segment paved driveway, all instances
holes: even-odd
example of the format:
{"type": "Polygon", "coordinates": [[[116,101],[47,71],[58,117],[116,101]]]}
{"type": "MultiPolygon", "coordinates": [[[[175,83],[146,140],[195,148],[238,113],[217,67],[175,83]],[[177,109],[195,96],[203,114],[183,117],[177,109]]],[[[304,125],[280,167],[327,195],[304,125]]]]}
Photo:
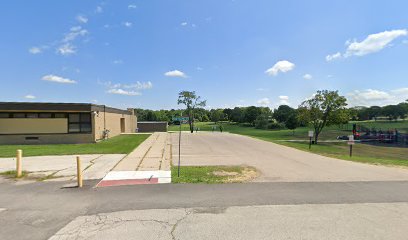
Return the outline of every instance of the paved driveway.
{"type": "MultiPolygon", "coordinates": [[[[225,133],[217,133],[205,132],[190,134],[183,131],[181,142],[181,165],[187,166],[204,165],[247,165],[255,167],[261,171],[261,176],[254,181],[265,182],[334,182],[357,181],[385,181],[408,180],[408,169],[393,167],[377,166],[330,158],[306,152],[276,144],[240,135],[225,133]]],[[[172,134],[173,154],[173,164],[176,164],[178,159],[178,133],[172,134]]]]}

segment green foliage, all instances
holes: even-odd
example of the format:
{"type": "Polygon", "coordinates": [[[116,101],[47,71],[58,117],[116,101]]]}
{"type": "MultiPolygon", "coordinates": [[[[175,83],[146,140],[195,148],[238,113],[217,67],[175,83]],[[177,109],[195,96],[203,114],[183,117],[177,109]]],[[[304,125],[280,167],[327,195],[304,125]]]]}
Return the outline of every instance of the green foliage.
{"type": "Polygon", "coordinates": [[[295,112],[290,115],[289,116],[286,120],[285,123],[286,128],[291,129],[289,130],[293,130],[299,127],[300,124],[299,123],[298,117],[296,113],[297,112],[295,112]]]}
{"type": "Polygon", "coordinates": [[[286,105],[281,105],[274,111],[273,116],[273,118],[277,120],[278,122],[282,123],[286,123],[286,122],[291,116],[296,114],[296,110],[286,105]]]}
{"type": "Polygon", "coordinates": [[[329,126],[335,124],[339,124],[344,122],[348,111],[345,111],[347,105],[345,97],[339,95],[337,91],[333,91],[323,90],[317,92],[312,98],[305,101],[300,105],[299,109],[299,117],[302,121],[310,123],[313,126],[315,135],[315,143],[317,143],[319,135],[324,128],[324,127],[329,126]]]}
{"type": "Polygon", "coordinates": [[[212,109],[210,112],[210,119],[211,121],[216,123],[220,121],[220,120],[224,120],[224,114],[222,109],[212,109]]]}
{"type": "Polygon", "coordinates": [[[181,104],[186,106],[186,111],[188,115],[189,119],[190,132],[193,133],[194,131],[194,117],[195,109],[199,107],[204,107],[206,106],[206,102],[205,100],[201,100],[201,97],[196,95],[195,91],[183,91],[179,93],[177,104],[178,102],[179,106],[181,104]]]}
{"type": "Polygon", "coordinates": [[[254,106],[249,106],[251,107],[246,108],[244,112],[244,121],[253,125],[258,116],[262,114],[262,110],[261,109],[254,106]]]}
{"type": "Polygon", "coordinates": [[[273,130],[278,130],[286,128],[284,127],[286,126],[282,123],[276,122],[272,122],[268,124],[267,128],[273,130]]]}
{"type": "Polygon", "coordinates": [[[267,129],[268,127],[269,122],[268,115],[264,114],[260,114],[262,115],[259,115],[255,121],[255,128],[260,129],[267,129]]]}

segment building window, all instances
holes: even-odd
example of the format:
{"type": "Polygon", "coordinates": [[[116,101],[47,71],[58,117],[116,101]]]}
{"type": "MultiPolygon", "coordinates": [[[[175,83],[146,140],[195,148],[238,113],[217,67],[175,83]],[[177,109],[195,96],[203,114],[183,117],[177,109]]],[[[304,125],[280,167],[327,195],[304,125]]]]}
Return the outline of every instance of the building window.
{"type": "Polygon", "coordinates": [[[69,120],[68,131],[70,133],[88,133],[92,132],[91,117],[90,113],[72,113],[68,114],[68,122],[69,120]]]}
{"type": "Polygon", "coordinates": [[[25,118],[26,116],[26,114],[24,113],[13,113],[12,116],[14,118],[25,118]]]}
{"type": "Polygon", "coordinates": [[[55,113],[54,116],[56,118],[67,118],[67,115],[64,113],[55,113]]]}
{"type": "Polygon", "coordinates": [[[26,118],[38,118],[38,113],[27,113],[26,116],[26,118]]]}
{"type": "Polygon", "coordinates": [[[0,113],[0,118],[10,118],[10,114],[8,113],[0,113]]]}
{"type": "Polygon", "coordinates": [[[52,118],[52,113],[39,113],[38,117],[41,118],[52,118]]]}

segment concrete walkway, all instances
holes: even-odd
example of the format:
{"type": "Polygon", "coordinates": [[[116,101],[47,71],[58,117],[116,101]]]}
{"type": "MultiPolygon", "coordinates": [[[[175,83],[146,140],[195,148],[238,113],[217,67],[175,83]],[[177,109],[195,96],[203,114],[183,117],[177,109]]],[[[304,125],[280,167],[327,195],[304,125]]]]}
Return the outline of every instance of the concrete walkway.
{"type": "MultiPolygon", "coordinates": [[[[23,170],[29,172],[29,177],[38,178],[50,177],[47,181],[64,181],[76,178],[76,155],[62,155],[60,156],[46,156],[24,157],[22,160],[23,170]]],[[[122,154],[92,154],[90,155],[78,155],[81,159],[81,165],[83,173],[83,180],[101,179],[126,155],[122,154]]],[[[16,166],[15,158],[0,158],[0,172],[15,170],[16,166]]]]}
{"type": "Polygon", "coordinates": [[[106,186],[125,185],[142,184],[167,183],[171,182],[171,141],[170,134],[166,133],[158,132],[153,134],[141,144],[132,152],[122,159],[104,178],[98,185],[99,187],[106,186]]]}
{"type": "MultiPolygon", "coordinates": [[[[182,133],[181,146],[181,165],[187,166],[224,165],[247,165],[255,167],[261,172],[261,176],[254,181],[265,182],[337,182],[360,181],[404,181],[408,180],[408,170],[403,168],[372,165],[336,159],[323,156],[269,142],[241,135],[225,133],[198,132],[200,133],[182,133]]],[[[174,146],[178,143],[178,134],[172,134],[172,139],[174,146]]],[[[173,156],[178,157],[178,148],[174,147],[173,156]]]]}

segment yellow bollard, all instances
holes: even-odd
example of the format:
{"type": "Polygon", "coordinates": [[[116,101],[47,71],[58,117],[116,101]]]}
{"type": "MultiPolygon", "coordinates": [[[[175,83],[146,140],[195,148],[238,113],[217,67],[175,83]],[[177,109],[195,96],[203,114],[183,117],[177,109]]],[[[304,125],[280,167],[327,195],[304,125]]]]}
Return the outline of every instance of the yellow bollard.
{"type": "Polygon", "coordinates": [[[17,151],[16,158],[16,177],[18,178],[22,177],[22,150],[18,149],[17,151]]]}
{"type": "Polygon", "coordinates": [[[77,165],[77,181],[78,185],[77,185],[80,189],[83,185],[82,173],[81,168],[81,161],[79,156],[76,157],[77,165]]]}

